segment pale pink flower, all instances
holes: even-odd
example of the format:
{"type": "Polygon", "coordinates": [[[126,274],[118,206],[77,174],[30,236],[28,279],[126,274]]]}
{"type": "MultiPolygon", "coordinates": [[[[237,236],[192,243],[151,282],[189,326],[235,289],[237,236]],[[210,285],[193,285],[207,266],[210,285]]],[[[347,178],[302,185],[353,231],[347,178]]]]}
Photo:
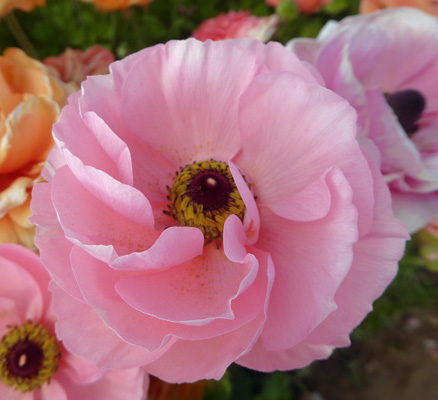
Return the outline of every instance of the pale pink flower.
{"type": "MultiPolygon", "coordinates": [[[[317,12],[320,8],[334,1],[332,0],[289,0],[297,4],[300,10],[301,11],[305,13],[313,13],[317,12]]],[[[275,6],[281,3],[284,0],[266,0],[267,5],[275,6]]]]}
{"type": "Polygon", "coordinates": [[[198,40],[205,41],[209,39],[214,40],[219,40],[237,38],[248,38],[257,39],[263,42],[267,42],[273,35],[276,31],[280,22],[278,16],[274,15],[267,17],[257,17],[252,15],[247,11],[230,11],[227,13],[223,13],[213,18],[207,20],[202,23],[192,36],[198,40]]]}
{"type": "Polygon", "coordinates": [[[418,8],[428,13],[438,15],[438,0],[361,0],[360,5],[360,13],[368,13],[372,12],[386,8],[397,7],[411,7],[418,8]]]}
{"type": "Polygon", "coordinates": [[[75,82],[78,86],[90,75],[94,75],[105,74],[109,72],[109,65],[115,60],[115,56],[110,50],[98,45],[94,45],[84,51],[67,47],[64,53],[58,56],[44,58],[43,63],[47,66],[52,68],[53,72],[58,75],[59,79],[65,82],[75,82]]]}
{"type": "Polygon", "coordinates": [[[380,160],[380,167],[392,193],[394,213],[408,228],[410,232],[414,232],[438,216],[438,20],[414,8],[394,8],[367,15],[349,17],[338,24],[331,22],[323,30],[318,39],[299,39],[291,41],[287,46],[303,60],[310,62],[322,75],[328,88],[333,90],[348,100],[357,110],[361,137],[372,141],[379,151],[371,150],[380,160]]]}
{"type": "MultiPolygon", "coordinates": [[[[0,399],[21,400],[94,400],[100,399],[111,400],[145,400],[149,379],[143,370],[136,368],[120,371],[103,371],[89,362],[70,353],[57,338],[54,331],[55,317],[51,309],[51,298],[48,288],[50,277],[36,254],[21,246],[10,244],[0,244],[0,269],[2,278],[0,282],[0,354],[0,399]]],[[[81,335],[89,327],[80,324],[75,327],[74,332],[84,343],[87,339],[81,335]]]]}
{"type": "Polygon", "coordinates": [[[58,316],[57,331],[69,349],[101,366],[123,368],[144,365],[147,371],[167,381],[178,382],[221,377],[232,361],[260,371],[284,370],[301,367],[316,359],[328,357],[335,346],[347,346],[349,333],[371,309],[371,302],[382,293],[395,274],[407,235],[402,224],[392,218],[389,193],[379,172],[367,161],[356,140],[356,113],[342,98],[321,86],[310,70],[280,44],[246,39],[202,42],[191,39],[148,48],[110,66],[110,75],[88,77],[80,93],[72,95],[53,133],[58,148],[52,152],[45,175],[49,182],[35,186],[32,206],[42,260],[58,285],[53,287],[55,311],[58,316]],[[88,328],[81,334],[88,339],[79,338],[74,328],[79,324],[88,328]]]}

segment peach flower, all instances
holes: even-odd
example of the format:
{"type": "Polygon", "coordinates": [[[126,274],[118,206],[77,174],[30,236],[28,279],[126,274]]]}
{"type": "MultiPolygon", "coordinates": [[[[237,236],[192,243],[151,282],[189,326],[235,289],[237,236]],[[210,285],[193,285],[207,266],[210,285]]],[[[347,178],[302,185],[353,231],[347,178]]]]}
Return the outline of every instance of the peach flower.
{"type": "Polygon", "coordinates": [[[41,63],[27,56],[22,50],[15,48],[8,48],[0,58],[0,242],[7,242],[18,243],[33,248],[34,227],[26,220],[30,214],[29,205],[30,200],[29,195],[34,183],[38,181],[46,157],[53,144],[51,133],[52,124],[58,119],[60,108],[64,105],[68,92],[68,87],[50,75],[48,69],[41,63]]]}
{"type": "Polygon", "coordinates": [[[241,38],[245,37],[257,39],[263,42],[267,42],[275,32],[279,24],[279,18],[276,14],[268,17],[257,17],[252,15],[247,11],[230,11],[227,13],[223,13],[213,18],[207,20],[202,23],[192,36],[197,39],[203,41],[210,39],[213,40],[219,40],[235,38],[241,38]]]}
{"type": "Polygon", "coordinates": [[[116,60],[113,53],[107,49],[98,45],[94,45],[84,51],[67,47],[64,53],[55,57],[48,57],[43,60],[43,63],[50,68],[51,68],[53,73],[65,82],[73,82],[79,86],[85,80],[88,75],[97,75],[109,73],[109,64],[116,60]]]}
{"type": "Polygon", "coordinates": [[[154,0],[80,0],[88,3],[93,3],[99,10],[104,11],[113,11],[121,9],[125,9],[135,5],[146,5],[152,2],[154,0]]]}
{"type": "MultiPolygon", "coordinates": [[[[317,11],[322,7],[332,2],[334,0],[291,0],[292,2],[297,4],[300,10],[301,11],[305,13],[313,13],[317,11]]],[[[272,6],[276,6],[284,0],[266,0],[266,3],[272,6]]]]}
{"type": "Polygon", "coordinates": [[[25,11],[31,11],[37,6],[43,6],[46,4],[46,0],[0,0],[0,17],[2,17],[10,12],[14,9],[19,9],[25,11]]]}
{"type": "Polygon", "coordinates": [[[426,12],[433,14],[438,15],[438,0],[361,0],[360,7],[360,13],[369,13],[386,8],[399,7],[411,7],[418,8],[426,12]]]}

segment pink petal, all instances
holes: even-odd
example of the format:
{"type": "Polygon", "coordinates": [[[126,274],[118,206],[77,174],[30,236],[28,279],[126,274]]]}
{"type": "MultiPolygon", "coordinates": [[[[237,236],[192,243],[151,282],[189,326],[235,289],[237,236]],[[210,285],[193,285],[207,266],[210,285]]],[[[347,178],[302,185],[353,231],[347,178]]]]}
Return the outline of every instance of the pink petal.
{"type": "MultiPolygon", "coordinates": [[[[61,382],[70,399],[91,400],[103,399],[108,400],[145,400],[149,383],[149,376],[141,369],[137,368],[118,371],[109,371],[100,379],[92,383],[86,384],[78,384],[69,380],[67,376],[59,374],[58,380],[61,382]]],[[[56,397],[51,397],[50,400],[59,399],[56,397]]]]}
{"type": "Polygon", "coordinates": [[[438,218],[438,192],[430,193],[414,193],[395,191],[391,191],[394,215],[407,227],[409,233],[413,233],[417,231],[438,218]]]}
{"type": "Polygon", "coordinates": [[[230,160],[240,148],[240,137],[237,123],[238,99],[254,75],[256,66],[254,57],[250,51],[243,51],[231,42],[199,42],[193,39],[182,42],[172,41],[163,46],[154,46],[154,52],[144,53],[141,61],[134,65],[124,82],[121,106],[121,115],[127,127],[138,136],[154,147],[177,165],[183,166],[195,160],[204,160],[212,158],[230,160]],[[143,103],[149,106],[142,107],[143,103]]]}
{"type": "Polygon", "coordinates": [[[372,302],[379,297],[394,277],[397,271],[398,261],[403,254],[404,243],[408,236],[404,226],[392,217],[389,192],[376,166],[371,161],[369,164],[374,176],[374,191],[376,199],[375,214],[371,231],[354,245],[354,259],[350,271],[345,279],[341,284],[335,296],[335,301],[338,307],[305,341],[314,344],[325,344],[335,342],[340,338],[350,334],[351,330],[358,325],[372,308],[372,302]]]}
{"type": "Polygon", "coordinates": [[[362,211],[359,215],[359,229],[365,232],[370,226],[372,215],[373,198],[368,188],[371,183],[371,178],[364,158],[355,139],[356,130],[354,110],[342,99],[330,91],[310,83],[291,73],[280,74],[267,74],[256,77],[242,97],[240,115],[241,129],[244,146],[241,153],[233,161],[244,170],[252,184],[258,203],[269,206],[289,198],[294,194],[300,192],[333,165],[340,167],[353,189],[353,203],[362,211]]]}
{"type": "Polygon", "coordinates": [[[131,253],[120,257],[110,264],[112,268],[120,270],[145,270],[152,271],[172,267],[191,260],[196,257],[201,255],[203,251],[204,241],[203,233],[199,229],[191,227],[170,227],[165,229],[148,250],[140,252],[131,253]]]}
{"type": "Polygon", "coordinates": [[[274,277],[274,268],[269,255],[256,249],[251,249],[260,262],[260,271],[254,284],[260,287],[262,291],[266,293],[264,308],[255,319],[241,327],[229,333],[206,340],[197,340],[179,341],[164,355],[146,367],[146,370],[162,379],[172,383],[191,382],[200,379],[220,379],[230,364],[250,349],[259,336],[266,316],[266,310],[274,277]]]}
{"type": "Polygon", "coordinates": [[[107,325],[99,317],[91,307],[77,300],[68,294],[58,286],[52,283],[50,289],[54,298],[54,310],[59,318],[55,325],[55,330],[57,335],[62,341],[67,350],[76,355],[85,358],[97,366],[111,368],[128,368],[135,367],[146,364],[161,355],[159,351],[153,354],[142,348],[130,344],[124,341],[107,325]],[[80,328],[81,335],[77,335],[80,328]],[[106,349],[103,352],[99,349],[106,349]]]}
{"type": "Polygon", "coordinates": [[[58,221],[51,197],[51,183],[39,183],[33,187],[33,194],[31,204],[31,208],[33,215],[30,219],[31,222],[37,225],[36,231],[35,244],[40,250],[40,257],[41,261],[52,277],[57,283],[73,296],[78,299],[82,299],[82,295],[78,287],[70,267],[70,252],[73,245],[66,237],[58,221]]]}
{"type": "Polygon", "coordinates": [[[242,199],[245,203],[246,209],[244,221],[247,239],[245,244],[249,245],[254,244],[257,240],[260,227],[260,218],[254,196],[249,189],[247,184],[243,178],[240,172],[233,162],[230,161],[229,164],[230,171],[233,177],[235,183],[242,199]]]}
{"type": "Polygon", "coordinates": [[[65,389],[57,379],[53,379],[48,383],[44,384],[39,390],[40,398],[42,400],[54,400],[52,399],[61,400],[68,400],[68,396],[65,389]]]}
{"type": "Polygon", "coordinates": [[[95,116],[87,115],[83,118],[80,116],[77,103],[80,96],[80,91],[69,97],[69,105],[63,108],[62,113],[62,117],[59,122],[54,125],[53,130],[54,137],[57,144],[66,157],[68,162],[70,158],[79,158],[85,165],[92,166],[107,173],[107,174],[128,184],[132,182],[132,172],[125,167],[131,165],[129,152],[107,126],[95,116]],[[106,139],[103,143],[101,140],[101,134],[104,134],[106,139]],[[123,159],[124,163],[118,163],[123,159]]]}
{"type": "Polygon", "coordinates": [[[326,183],[331,193],[331,209],[325,217],[316,221],[302,223],[280,218],[264,207],[260,208],[262,220],[260,236],[257,247],[270,252],[275,266],[276,278],[269,305],[268,316],[262,335],[264,346],[271,351],[288,349],[305,339],[313,329],[325,319],[336,307],[334,299],[336,291],[350,269],[353,256],[352,244],[357,240],[357,211],[351,202],[352,192],[351,188],[339,169],[334,168],[326,174],[326,183]]]}
{"type": "Polygon", "coordinates": [[[215,319],[235,319],[231,306],[231,302],[254,281],[258,271],[258,263],[255,257],[248,256],[239,263],[233,262],[226,258],[221,250],[211,245],[205,247],[202,255],[186,263],[170,269],[152,274],[130,277],[119,281],[116,285],[116,291],[126,302],[134,308],[146,314],[168,321],[199,325],[203,325],[215,319]]]}
{"type": "Polygon", "coordinates": [[[99,193],[94,192],[90,193],[74,176],[68,168],[62,167],[54,176],[52,185],[52,197],[60,223],[67,237],[75,241],[78,245],[89,246],[88,250],[94,254],[99,254],[107,261],[111,261],[119,255],[129,254],[135,251],[141,251],[153,245],[160,233],[151,228],[152,222],[151,214],[147,215],[148,201],[136,192],[131,191],[128,186],[120,187],[116,183],[108,181],[100,181],[102,186],[107,185],[107,187],[101,189],[99,193]],[[99,253],[89,245],[104,247],[99,253]],[[101,200],[106,195],[105,201],[101,200]]]}
{"type": "MultiPolygon", "coordinates": [[[[2,278],[0,281],[0,298],[3,300],[1,305],[2,314],[1,314],[0,337],[6,332],[8,324],[17,322],[22,323],[29,319],[39,321],[44,310],[43,298],[41,289],[37,283],[32,275],[20,266],[20,258],[25,261],[26,257],[19,256],[19,251],[15,251],[19,260],[13,261],[5,257],[0,253],[0,258],[2,278]],[[4,300],[10,300],[6,302],[4,300]]],[[[36,261],[32,260],[33,264],[36,261]]],[[[43,274],[46,271],[42,270],[43,274]]]]}
{"type": "Polygon", "coordinates": [[[236,360],[236,363],[242,366],[264,372],[271,372],[277,370],[285,371],[286,370],[302,368],[308,365],[315,360],[327,359],[331,354],[334,347],[326,345],[315,346],[317,345],[300,344],[290,349],[281,351],[271,351],[264,349],[263,342],[260,338],[250,352],[236,360]]]}

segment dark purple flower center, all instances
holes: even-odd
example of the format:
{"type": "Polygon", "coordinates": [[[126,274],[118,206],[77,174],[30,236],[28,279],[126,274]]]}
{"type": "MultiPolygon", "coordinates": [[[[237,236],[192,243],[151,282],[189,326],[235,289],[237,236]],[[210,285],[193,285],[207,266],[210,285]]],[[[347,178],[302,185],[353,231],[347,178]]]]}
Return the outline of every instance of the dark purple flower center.
{"type": "Polygon", "coordinates": [[[418,91],[413,89],[409,89],[391,93],[385,95],[386,101],[395,113],[400,124],[408,135],[414,134],[418,129],[417,123],[425,109],[426,103],[425,97],[418,91]]]}
{"type": "Polygon", "coordinates": [[[231,189],[228,179],[220,173],[213,171],[207,171],[197,174],[189,186],[189,194],[193,201],[203,205],[204,210],[209,211],[217,210],[227,205],[230,197],[231,189]]]}
{"type": "Polygon", "coordinates": [[[24,341],[17,343],[11,350],[8,356],[8,368],[13,375],[21,377],[31,377],[36,375],[39,371],[42,363],[43,353],[39,345],[29,340],[24,340],[24,341]]]}

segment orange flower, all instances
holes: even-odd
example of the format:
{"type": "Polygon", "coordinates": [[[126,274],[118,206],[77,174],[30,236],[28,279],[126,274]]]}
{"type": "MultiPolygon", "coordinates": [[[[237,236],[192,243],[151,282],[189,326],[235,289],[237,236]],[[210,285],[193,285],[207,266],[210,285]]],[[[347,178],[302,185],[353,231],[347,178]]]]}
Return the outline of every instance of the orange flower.
{"type": "MultiPolygon", "coordinates": [[[[291,0],[292,2],[297,4],[300,10],[301,11],[305,13],[313,13],[317,11],[322,7],[332,2],[334,0],[291,0]]],[[[272,6],[276,6],[284,0],[266,0],[266,3],[272,6]]]]}
{"type": "Polygon", "coordinates": [[[85,80],[88,75],[94,75],[105,74],[109,72],[109,65],[116,59],[113,53],[107,49],[101,46],[95,45],[85,51],[74,49],[67,47],[66,51],[60,55],[55,57],[48,57],[42,61],[45,65],[52,69],[53,74],[63,81],[66,82],[73,82],[80,87],[81,82],[85,80]]]}
{"type": "Polygon", "coordinates": [[[34,227],[26,220],[30,213],[29,206],[31,189],[34,183],[39,180],[44,161],[53,144],[51,133],[52,124],[58,119],[60,109],[65,103],[69,90],[67,86],[49,74],[48,70],[42,63],[27,56],[22,50],[15,48],[8,48],[0,58],[0,242],[18,243],[33,248],[34,227]]]}
{"type": "Polygon", "coordinates": [[[14,9],[20,9],[24,11],[29,11],[33,10],[37,6],[43,6],[46,4],[46,0],[0,0],[0,17],[5,15],[14,9]]]}
{"type": "Polygon", "coordinates": [[[154,0],[82,0],[83,2],[92,3],[101,11],[112,11],[120,9],[125,9],[135,5],[145,5],[150,3],[154,0]]]}
{"type": "Polygon", "coordinates": [[[431,14],[438,15],[438,0],[361,0],[360,7],[360,13],[368,13],[382,9],[386,8],[397,7],[411,7],[420,9],[431,14]]]}

